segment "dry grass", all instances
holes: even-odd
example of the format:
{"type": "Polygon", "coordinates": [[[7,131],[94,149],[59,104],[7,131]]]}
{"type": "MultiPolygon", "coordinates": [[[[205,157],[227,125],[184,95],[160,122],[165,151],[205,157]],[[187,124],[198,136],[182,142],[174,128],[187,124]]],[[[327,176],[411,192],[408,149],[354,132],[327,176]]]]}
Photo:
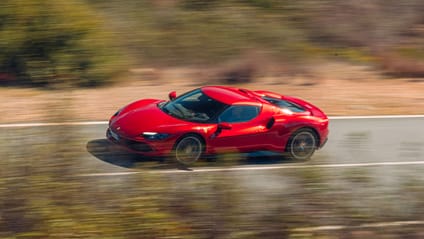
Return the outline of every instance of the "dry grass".
{"type": "Polygon", "coordinates": [[[384,54],[378,57],[381,64],[381,68],[389,75],[396,77],[424,77],[424,62],[416,59],[413,59],[394,54],[384,54]]]}
{"type": "MultiPolygon", "coordinates": [[[[353,65],[342,63],[325,63],[309,68],[309,74],[285,76],[284,72],[277,75],[273,74],[259,76],[252,82],[238,83],[234,85],[251,89],[260,89],[269,90],[306,99],[323,109],[329,115],[369,115],[392,114],[424,114],[424,81],[413,80],[406,78],[385,78],[369,67],[353,65]]],[[[0,123],[25,122],[47,122],[55,120],[45,116],[54,111],[59,112],[67,108],[74,117],[70,121],[83,120],[107,120],[117,109],[130,102],[142,98],[155,98],[166,99],[169,91],[176,90],[179,94],[201,85],[213,83],[201,78],[208,69],[181,68],[155,69],[155,81],[145,76],[146,72],[133,70],[129,73],[126,81],[116,85],[102,88],[88,89],[75,89],[63,92],[34,89],[10,88],[0,88],[0,107],[2,111],[0,118],[0,123]]]]}

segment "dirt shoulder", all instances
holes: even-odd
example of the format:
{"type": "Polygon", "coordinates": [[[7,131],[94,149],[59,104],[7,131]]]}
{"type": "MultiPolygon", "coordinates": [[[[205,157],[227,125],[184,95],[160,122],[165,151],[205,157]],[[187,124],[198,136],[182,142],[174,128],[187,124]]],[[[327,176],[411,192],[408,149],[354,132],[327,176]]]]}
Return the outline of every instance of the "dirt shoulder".
{"type": "MultiPolygon", "coordinates": [[[[307,74],[260,76],[252,83],[236,84],[235,86],[251,89],[262,89],[302,98],[320,107],[330,116],[355,115],[424,114],[424,79],[392,78],[384,77],[367,67],[335,63],[315,68],[307,74]]],[[[0,123],[35,122],[76,121],[84,121],[107,120],[116,110],[132,101],[142,98],[155,98],[166,99],[169,91],[175,90],[181,93],[205,84],[217,84],[204,79],[200,69],[173,68],[158,70],[132,70],[122,83],[106,87],[91,89],[74,89],[66,91],[49,91],[37,89],[7,88],[0,88],[0,106],[2,110],[0,117],[0,123]]]]}

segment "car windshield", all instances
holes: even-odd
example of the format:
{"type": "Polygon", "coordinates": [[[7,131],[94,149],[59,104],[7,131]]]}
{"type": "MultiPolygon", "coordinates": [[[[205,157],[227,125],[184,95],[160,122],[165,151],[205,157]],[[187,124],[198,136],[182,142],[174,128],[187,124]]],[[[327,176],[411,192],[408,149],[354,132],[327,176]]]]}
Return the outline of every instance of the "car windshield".
{"type": "Polygon", "coordinates": [[[210,122],[217,118],[217,115],[225,109],[228,105],[213,99],[208,96],[201,91],[201,89],[197,89],[182,95],[174,100],[165,103],[159,104],[159,108],[166,113],[172,116],[185,120],[192,122],[210,122]]]}

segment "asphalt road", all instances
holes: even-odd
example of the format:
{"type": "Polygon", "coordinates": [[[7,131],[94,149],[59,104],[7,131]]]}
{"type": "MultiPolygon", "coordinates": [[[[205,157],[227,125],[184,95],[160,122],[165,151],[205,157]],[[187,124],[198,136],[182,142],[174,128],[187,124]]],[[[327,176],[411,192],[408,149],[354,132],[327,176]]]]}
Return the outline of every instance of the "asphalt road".
{"type": "Polygon", "coordinates": [[[199,190],[203,193],[211,193],[208,188],[200,188],[196,183],[203,182],[209,184],[225,185],[230,184],[232,193],[236,188],[241,196],[239,203],[250,210],[256,216],[271,213],[278,208],[287,207],[286,200],[294,200],[289,209],[301,215],[308,208],[318,200],[317,211],[326,209],[326,220],[312,217],[310,225],[339,225],[340,221],[345,222],[341,227],[329,228],[312,227],[307,230],[337,230],[354,221],[359,225],[370,221],[382,227],[396,227],[408,225],[420,225],[424,224],[424,152],[424,117],[365,118],[335,118],[330,120],[330,134],[328,144],[316,153],[310,161],[302,163],[293,163],[281,157],[264,153],[245,155],[232,155],[219,158],[217,162],[201,162],[196,166],[189,169],[178,169],[174,164],[147,158],[141,158],[120,150],[105,140],[106,124],[49,125],[4,125],[0,127],[0,154],[2,175],[15,176],[12,172],[25,176],[25,172],[41,168],[48,171],[50,167],[59,167],[66,162],[67,173],[76,178],[80,178],[93,186],[111,192],[126,190],[134,190],[134,185],[127,183],[132,177],[142,177],[150,174],[164,178],[167,183],[173,184],[170,194],[183,192],[192,193],[199,190]],[[341,220],[346,210],[353,215],[349,221],[341,220]],[[327,202],[331,202],[331,209],[327,202]]]}
{"type": "MultiPolygon", "coordinates": [[[[395,162],[412,166],[420,163],[414,161],[424,161],[424,117],[406,117],[399,118],[335,118],[330,121],[330,131],[329,140],[323,149],[316,152],[311,161],[305,163],[309,165],[342,164],[371,164],[383,164],[395,162]]],[[[153,159],[143,158],[125,152],[106,141],[104,136],[107,126],[104,122],[98,122],[93,124],[79,123],[75,125],[61,124],[44,125],[30,124],[0,125],[0,141],[2,145],[2,155],[14,155],[18,149],[29,149],[35,146],[55,147],[59,144],[64,147],[72,148],[87,167],[82,167],[84,173],[125,173],[132,169],[150,169],[156,161],[160,166],[155,168],[167,168],[172,169],[173,165],[167,167],[164,163],[153,159]],[[148,163],[148,167],[143,167],[144,162],[148,163]]],[[[238,157],[242,158],[230,166],[245,166],[260,169],[260,165],[266,165],[266,168],[272,168],[285,167],[289,164],[294,167],[298,164],[287,161],[282,157],[264,153],[245,155],[234,155],[226,157],[238,157]]],[[[220,167],[220,162],[199,165],[199,166],[220,167]]],[[[199,167],[193,167],[193,172],[199,167]]],[[[23,150],[18,150],[21,154],[23,150]]]]}

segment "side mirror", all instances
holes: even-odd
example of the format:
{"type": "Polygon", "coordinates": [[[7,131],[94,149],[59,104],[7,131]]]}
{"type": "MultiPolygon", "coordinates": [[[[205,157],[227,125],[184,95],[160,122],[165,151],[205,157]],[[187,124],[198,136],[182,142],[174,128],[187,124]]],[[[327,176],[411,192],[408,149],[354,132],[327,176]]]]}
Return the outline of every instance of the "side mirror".
{"type": "Polygon", "coordinates": [[[216,132],[210,137],[212,138],[216,138],[220,133],[221,135],[222,130],[230,130],[232,128],[231,124],[223,122],[222,123],[218,123],[216,132]]]}
{"type": "Polygon", "coordinates": [[[168,96],[170,101],[173,101],[177,96],[177,95],[176,91],[173,91],[169,93],[168,96]]]}
{"type": "Polygon", "coordinates": [[[232,129],[232,128],[231,124],[227,123],[219,123],[218,126],[219,129],[223,129],[228,130],[232,129]]]}

